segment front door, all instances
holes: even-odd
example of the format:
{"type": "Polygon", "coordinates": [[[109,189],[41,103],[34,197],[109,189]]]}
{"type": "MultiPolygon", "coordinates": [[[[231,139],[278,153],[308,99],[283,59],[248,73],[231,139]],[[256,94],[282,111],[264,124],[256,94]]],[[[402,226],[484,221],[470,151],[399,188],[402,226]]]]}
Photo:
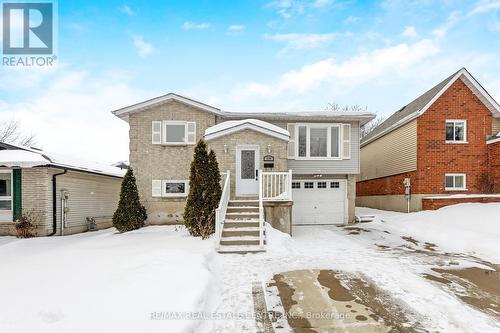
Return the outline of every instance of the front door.
{"type": "Polygon", "coordinates": [[[236,195],[257,195],[259,187],[258,179],[259,159],[259,146],[253,145],[238,145],[236,151],[236,195]]]}

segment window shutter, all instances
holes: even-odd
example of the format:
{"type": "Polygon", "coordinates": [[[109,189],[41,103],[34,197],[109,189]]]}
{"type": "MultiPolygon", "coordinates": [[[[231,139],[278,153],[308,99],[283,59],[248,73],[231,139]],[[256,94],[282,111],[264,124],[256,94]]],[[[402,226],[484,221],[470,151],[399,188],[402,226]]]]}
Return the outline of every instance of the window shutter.
{"type": "Polygon", "coordinates": [[[161,197],[162,195],[162,181],[160,180],[152,180],[152,197],[161,197]]]}
{"type": "Polygon", "coordinates": [[[162,142],[162,136],[161,134],[162,130],[162,122],[160,121],[152,121],[152,144],[161,144],[162,142]]]}
{"type": "Polygon", "coordinates": [[[194,122],[187,122],[187,144],[196,144],[196,123],[194,122]]]}
{"type": "Polygon", "coordinates": [[[342,127],[342,144],[343,142],[342,149],[342,158],[345,159],[350,159],[351,157],[351,125],[349,124],[343,124],[342,127]]]}
{"type": "Polygon", "coordinates": [[[287,130],[289,131],[290,135],[290,139],[288,145],[288,158],[292,158],[291,159],[295,158],[295,124],[291,123],[293,124],[287,124],[287,130]]]}
{"type": "Polygon", "coordinates": [[[13,221],[15,221],[21,217],[22,211],[22,186],[21,182],[22,176],[21,177],[22,170],[20,169],[14,169],[13,172],[13,191],[12,195],[13,201],[13,221]]]}

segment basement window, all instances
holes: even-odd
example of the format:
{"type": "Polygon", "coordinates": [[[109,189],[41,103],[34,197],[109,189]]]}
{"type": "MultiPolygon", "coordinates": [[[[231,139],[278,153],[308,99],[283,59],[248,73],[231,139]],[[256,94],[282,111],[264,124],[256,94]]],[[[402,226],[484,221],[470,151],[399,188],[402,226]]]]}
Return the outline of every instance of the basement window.
{"type": "Polygon", "coordinates": [[[445,190],[450,191],[466,191],[466,175],[464,174],[446,174],[445,177],[445,190]]]}

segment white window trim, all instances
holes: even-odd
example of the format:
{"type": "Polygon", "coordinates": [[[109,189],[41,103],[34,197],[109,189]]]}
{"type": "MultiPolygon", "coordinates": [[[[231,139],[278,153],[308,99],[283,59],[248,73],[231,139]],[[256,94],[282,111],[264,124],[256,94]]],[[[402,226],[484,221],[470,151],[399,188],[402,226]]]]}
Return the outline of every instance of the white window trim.
{"type": "Polygon", "coordinates": [[[343,154],[343,138],[342,127],[343,123],[295,123],[295,157],[288,159],[303,160],[336,160],[349,159],[347,158],[342,158],[343,154]],[[327,157],[310,157],[310,128],[327,128],[327,157]],[[331,127],[335,127],[339,128],[339,157],[331,157],[331,127]],[[299,126],[306,126],[306,156],[299,156],[299,126]]]}
{"type": "Polygon", "coordinates": [[[152,121],[152,129],[154,129],[154,124],[160,122],[161,124],[161,142],[154,142],[154,136],[155,132],[152,131],[152,144],[158,144],[172,146],[181,146],[192,145],[196,144],[196,122],[181,121],[169,120],[164,120],[162,121],[152,121]],[[184,134],[185,134],[183,142],[170,142],[166,141],[167,135],[167,125],[184,125],[184,134]],[[193,131],[189,133],[189,124],[193,124],[193,131]],[[189,136],[192,133],[194,141],[189,141],[189,136]]]}
{"type": "Polygon", "coordinates": [[[189,192],[189,180],[162,180],[162,197],[187,197],[189,192]],[[165,185],[169,183],[184,183],[185,185],[185,192],[181,194],[179,193],[166,193],[165,185]]]}
{"type": "Polygon", "coordinates": [[[444,181],[445,183],[445,190],[448,191],[468,191],[467,186],[466,178],[466,174],[464,173],[447,173],[446,172],[444,181]],[[452,176],[454,180],[453,182],[455,183],[455,177],[458,176],[463,176],[463,181],[464,187],[446,187],[446,177],[450,177],[448,176],[452,176]]]}
{"type": "MultiPolygon", "coordinates": [[[[464,140],[446,140],[446,138],[445,138],[445,142],[448,144],[466,144],[468,143],[467,138],[467,120],[461,119],[448,119],[446,120],[445,121],[445,135],[446,137],[446,124],[449,123],[453,123],[455,129],[455,124],[458,123],[463,123],[464,125],[464,140]]],[[[455,135],[452,136],[455,137],[455,135]]]]}
{"type": "Polygon", "coordinates": [[[11,179],[10,180],[11,187],[10,196],[0,196],[0,201],[11,201],[11,206],[10,204],[11,209],[9,210],[0,210],[0,215],[2,215],[1,222],[13,222],[12,215],[14,207],[13,206],[13,174],[12,170],[3,169],[5,170],[0,170],[0,173],[6,173],[10,174],[11,179]],[[3,215],[8,215],[11,217],[6,220],[3,217],[3,215]]]}

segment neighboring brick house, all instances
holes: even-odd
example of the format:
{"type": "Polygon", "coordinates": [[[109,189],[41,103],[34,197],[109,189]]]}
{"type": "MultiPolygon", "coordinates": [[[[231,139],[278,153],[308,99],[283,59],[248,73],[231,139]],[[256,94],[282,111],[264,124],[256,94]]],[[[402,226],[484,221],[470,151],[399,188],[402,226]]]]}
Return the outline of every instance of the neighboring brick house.
{"type": "Polygon", "coordinates": [[[499,196],[492,195],[482,196],[493,192],[500,193],[500,182],[499,165],[500,145],[495,137],[500,130],[500,106],[464,67],[395,113],[361,140],[361,174],[357,183],[357,205],[382,209],[401,211],[407,211],[409,205],[411,211],[438,208],[448,204],[466,201],[473,196],[475,201],[500,201],[499,196]],[[409,180],[410,198],[405,195],[405,179],[409,180]]]}
{"type": "MultiPolygon", "coordinates": [[[[262,113],[246,113],[228,112],[176,94],[171,93],[114,111],[116,116],[128,122],[130,127],[130,166],[135,172],[141,202],[146,206],[149,224],[178,223],[183,221],[183,213],[189,188],[189,172],[195,145],[202,138],[216,153],[221,173],[231,176],[223,182],[228,184],[221,200],[221,209],[217,216],[230,216],[223,226],[248,226],[238,234],[251,236],[255,216],[260,223],[264,219],[283,231],[291,233],[292,220],[294,224],[342,224],[354,221],[355,193],[355,178],[359,173],[359,128],[375,116],[367,112],[262,113]]],[[[221,244],[234,244],[236,240],[225,237],[221,244]]],[[[234,229],[222,234],[235,234],[234,229]]]]}

